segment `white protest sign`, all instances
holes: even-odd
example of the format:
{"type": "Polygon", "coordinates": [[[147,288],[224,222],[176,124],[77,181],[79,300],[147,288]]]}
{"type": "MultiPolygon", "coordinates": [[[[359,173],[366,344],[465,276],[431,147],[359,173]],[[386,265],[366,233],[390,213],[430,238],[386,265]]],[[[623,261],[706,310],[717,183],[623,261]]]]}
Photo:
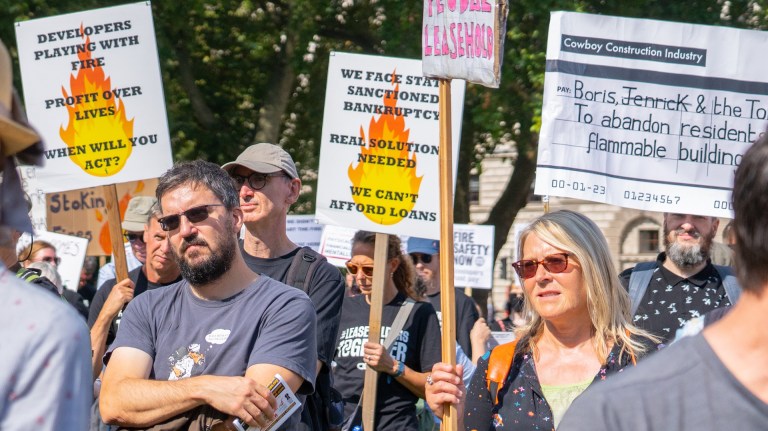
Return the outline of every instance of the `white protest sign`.
{"type": "Polygon", "coordinates": [[[16,34],[26,109],[29,119],[45,140],[45,168],[37,168],[37,178],[44,192],[55,192],[158,177],[172,165],[170,142],[150,2],[125,5],[20,22],[16,23],[16,34]]]}
{"type": "Polygon", "coordinates": [[[37,169],[33,166],[19,166],[17,169],[23,190],[29,197],[32,206],[29,214],[35,232],[47,231],[46,194],[42,189],[37,178],[37,169]]]}
{"type": "Polygon", "coordinates": [[[744,152],[763,132],[768,118],[768,79],[765,73],[768,62],[760,54],[768,44],[768,32],[564,12],[554,12],[551,17],[548,42],[543,109],[535,190],[535,194],[564,196],[653,211],[669,211],[732,218],[730,199],[734,172],[744,152]]]}
{"type": "Polygon", "coordinates": [[[424,6],[422,32],[422,66],[424,75],[439,78],[456,78],[498,89],[501,77],[501,67],[503,56],[503,44],[506,33],[506,23],[508,8],[506,0],[482,0],[462,1],[424,0],[424,6]]]}
{"type": "MultiPolygon", "coordinates": [[[[438,80],[422,77],[421,61],[397,58],[331,52],[325,101],[316,207],[316,215],[320,223],[384,233],[439,238],[439,170],[438,165],[439,131],[438,80]]],[[[452,115],[455,120],[462,118],[465,81],[452,81],[452,115]]],[[[457,164],[461,121],[453,121],[452,134],[453,162],[457,164]]]]}
{"type": "Polygon", "coordinates": [[[478,225],[454,224],[454,286],[487,289],[491,289],[493,284],[493,260],[494,226],[478,225]]]}
{"type": "Polygon", "coordinates": [[[287,219],[286,234],[291,241],[302,247],[306,246],[311,248],[315,251],[319,252],[321,239],[323,231],[323,226],[317,223],[314,215],[288,215],[287,219]]]}
{"type": "MultiPolygon", "coordinates": [[[[62,279],[62,283],[65,288],[73,291],[77,291],[79,286],[80,275],[88,246],[88,240],[84,238],[43,231],[34,233],[34,241],[40,240],[48,242],[56,248],[56,254],[61,260],[57,267],[57,271],[62,279]]],[[[17,248],[21,249],[30,244],[30,237],[27,233],[20,238],[17,248]]]]}
{"type": "Polygon", "coordinates": [[[339,267],[344,267],[346,262],[351,258],[352,240],[357,229],[346,228],[338,226],[326,225],[323,230],[321,238],[320,245],[318,252],[324,256],[333,265],[339,267]]]}
{"type": "Polygon", "coordinates": [[[491,335],[486,343],[487,349],[489,350],[499,345],[505,344],[514,341],[516,337],[514,331],[506,331],[508,332],[500,331],[491,331],[491,335]]]}

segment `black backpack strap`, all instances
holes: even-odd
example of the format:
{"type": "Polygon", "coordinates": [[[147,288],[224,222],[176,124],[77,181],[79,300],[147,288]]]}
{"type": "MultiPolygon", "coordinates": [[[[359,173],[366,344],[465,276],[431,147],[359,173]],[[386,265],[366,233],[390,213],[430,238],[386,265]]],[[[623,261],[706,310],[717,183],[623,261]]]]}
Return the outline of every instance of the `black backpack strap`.
{"type": "Polygon", "coordinates": [[[308,294],[309,282],[316,266],[320,264],[324,258],[309,247],[303,247],[294,255],[286,277],[286,284],[297,288],[308,294]]]}
{"type": "Polygon", "coordinates": [[[631,311],[630,315],[634,316],[646,291],[654,272],[657,267],[657,261],[651,262],[642,262],[637,264],[632,270],[628,285],[628,291],[631,303],[631,311]]]}
{"type": "Polygon", "coordinates": [[[741,288],[738,280],[729,266],[714,265],[721,279],[727,295],[732,306],[735,305],[739,298],[741,293],[741,288]]]}

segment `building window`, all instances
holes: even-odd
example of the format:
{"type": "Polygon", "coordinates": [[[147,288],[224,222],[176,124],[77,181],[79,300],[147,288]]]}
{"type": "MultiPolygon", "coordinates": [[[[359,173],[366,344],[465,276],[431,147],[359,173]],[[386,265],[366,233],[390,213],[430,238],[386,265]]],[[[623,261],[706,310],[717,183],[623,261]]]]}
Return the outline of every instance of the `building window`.
{"type": "Polygon", "coordinates": [[[500,273],[499,278],[504,280],[508,279],[508,268],[509,262],[508,264],[508,260],[506,257],[500,259],[500,273]]]}
{"type": "Polygon", "coordinates": [[[469,201],[470,205],[475,205],[479,204],[480,200],[480,179],[478,174],[471,174],[469,182],[469,201]]]}
{"type": "Polygon", "coordinates": [[[639,230],[639,253],[657,253],[659,250],[659,230],[639,230]]]}

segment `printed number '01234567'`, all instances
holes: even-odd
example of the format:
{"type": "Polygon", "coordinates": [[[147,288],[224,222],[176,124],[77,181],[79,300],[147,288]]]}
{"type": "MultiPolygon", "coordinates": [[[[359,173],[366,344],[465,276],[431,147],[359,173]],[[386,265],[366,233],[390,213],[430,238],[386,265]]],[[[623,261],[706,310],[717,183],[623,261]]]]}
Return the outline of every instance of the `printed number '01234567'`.
{"type": "Polygon", "coordinates": [[[677,204],[680,200],[680,196],[673,196],[664,194],[660,194],[645,192],[639,192],[628,190],[624,190],[624,199],[637,201],[648,202],[655,202],[663,204],[677,204]]]}

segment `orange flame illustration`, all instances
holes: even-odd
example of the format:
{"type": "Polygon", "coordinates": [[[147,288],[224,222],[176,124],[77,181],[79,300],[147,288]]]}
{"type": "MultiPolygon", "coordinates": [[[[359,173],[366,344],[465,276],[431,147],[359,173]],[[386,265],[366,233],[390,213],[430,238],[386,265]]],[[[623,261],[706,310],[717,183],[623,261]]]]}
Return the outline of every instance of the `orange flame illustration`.
{"type": "MultiPolygon", "coordinates": [[[[65,99],[75,102],[67,105],[69,122],[66,128],[60,126],[60,136],[69,148],[69,158],[87,173],[95,176],[104,177],[111,176],[121,171],[132,151],[133,125],[134,119],[127,120],[125,110],[124,102],[115,100],[118,96],[112,92],[111,79],[105,76],[101,59],[93,60],[89,49],[78,53],[78,72],[70,76],[70,93],[62,85],[62,93],[65,99]]],[[[90,43],[90,36],[84,40],[87,47],[90,43]]]]}
{"type": "Polygon", "coordinates": [[[362,213],[370,220],[381,225],[394,225],[410,214],[417,200],[422,178],[416,176],[417,158],[415,152],[411,155],[408,143],[409,129],[406,129],[404,116],[398,115],[396,94],[399,90],[399,85],[394,85],[394,92],[385,92],[383,99],[384,105],[391,108],[390,113],[381,114],[379,119],[371,118],[368,129],[368,140],[362,127],[360,127],[360,136],[365,145],[361,147],[356,168],[351,163],[348,169],[348,176],[352,183],[351,191],[354,202],[366,209],[362,213]]]}
{"type": "MultiPolygon", "coordinates": [[[[94,209],[98,221],[101,225],[98,236],[98,241],[103,251],[107,254],[112,253],[112,245],[109,230],[109,226],[105,217],[99,209],[94,209]]],[[[133,197],[138,195],[145,189],[145,185],[144,181],[139,180],[136,184],[133,192],[129,191],[124,194],[119,200],[118,204],[120,213],[120,219],[123,220],[129,203],[133,197]]]]}

